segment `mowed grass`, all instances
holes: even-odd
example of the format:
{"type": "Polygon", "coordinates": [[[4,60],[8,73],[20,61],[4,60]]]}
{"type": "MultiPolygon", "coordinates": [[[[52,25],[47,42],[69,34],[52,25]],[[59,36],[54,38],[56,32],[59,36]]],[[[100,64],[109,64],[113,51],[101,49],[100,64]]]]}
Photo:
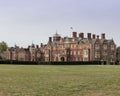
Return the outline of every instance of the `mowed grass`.
{"type": "Polygon", "coordinates": [[[120,66],[110,65],[77,65],[73,66],[69,65],[61,66],[63,65],[57,66],[51,65],[0,65],[0,96],[120,96],[120,66]]]}

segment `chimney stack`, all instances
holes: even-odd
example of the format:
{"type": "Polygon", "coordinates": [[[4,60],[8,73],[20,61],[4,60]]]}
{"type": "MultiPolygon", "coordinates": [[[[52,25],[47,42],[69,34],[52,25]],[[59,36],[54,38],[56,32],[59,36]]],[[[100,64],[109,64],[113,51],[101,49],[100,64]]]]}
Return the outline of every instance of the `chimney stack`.
{"type": "Polygon", "coordinates": [[[79,36],[82,40],[84,37],[84,33],[80,33],[79,36]]]}
{"type": "Polygon", "coordinates": [[[39,47],[39,45],[36,45],[37,50],[39,47]]]}
{"type": "Polygon", "coordinates": [[[28,49],[30,49],[30,46],[28,46],[28,49]]]}
{"type": "Polygon", "coordinates": [[[77,32],[73,32],[73,38],[77,38],[77,32]]]}
{"type": "Polygon", "coordinates": [[[97,39],[99,39],[99,35],[97,35],[97,39]]]}
{"type": "Polygon", "coordinates": [[[105,39],[105,33],[102,33],[101,35],[101,39],[105,39]]]}
{"type": "Polygon", "coordinates": [[[43,43],[41,43],[41,47],[43,47],[43,43]]]}
{"type": "Polygon", "coordinates": [[[96,39],[96,35],[94,33],[93,35],[93,39],[96,39]]]}
{"type": "Polygon", "coordinates": [[[88,39],[91,39],[91,33],[88,33],[88,39]]]}
{"type": "Polygon", "coordinates": [[[49,37],[49,42],[52,42],[52,37],[49,37]]]}

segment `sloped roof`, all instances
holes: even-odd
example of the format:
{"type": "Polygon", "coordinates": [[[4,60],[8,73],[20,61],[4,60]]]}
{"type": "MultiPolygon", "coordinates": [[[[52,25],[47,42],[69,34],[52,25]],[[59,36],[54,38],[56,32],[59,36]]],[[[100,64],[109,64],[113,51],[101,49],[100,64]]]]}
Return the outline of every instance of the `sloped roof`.
{"type": "MultiPolygon", "coordinates": [[[[79,44],[79,42],[86,43],[84,42],[88,41],[93,45],[97,42],[100,44],[106,43],[110,43],[112,40],[114,43],[113,39],[108,39],[110,40],[106,39],[99,39],[95,38],[97,39],[89,38],[91,39],[86,38],[82,38],[78,37],[77,38],[69,37],[63,37],[65,38],[61,38],[61,39],[63,43],[67,42],[65,43],[69,42],[69,43],[73,42],[77,44],[79,44]],[[74,38],[74,42],[73,40],[74,38]]],[[[58,43],[60,42],[58,41],[59,42],[53,41],[52,42],[48,42],[48,45],[53,46],[58,43]]],[[[55,36],[59,36],[60,35],[56,33],[55,36]]]]}

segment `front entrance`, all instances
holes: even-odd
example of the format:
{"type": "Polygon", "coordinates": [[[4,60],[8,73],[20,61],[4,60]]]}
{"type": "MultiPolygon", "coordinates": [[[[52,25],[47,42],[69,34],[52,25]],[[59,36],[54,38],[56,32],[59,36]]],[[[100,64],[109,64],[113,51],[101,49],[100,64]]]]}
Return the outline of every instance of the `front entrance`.
{"type": "Polygon", "coordinates": [[[61,57],[61,61],[64,62],[65,60],[65,58],[63,57],[61,57]]]}

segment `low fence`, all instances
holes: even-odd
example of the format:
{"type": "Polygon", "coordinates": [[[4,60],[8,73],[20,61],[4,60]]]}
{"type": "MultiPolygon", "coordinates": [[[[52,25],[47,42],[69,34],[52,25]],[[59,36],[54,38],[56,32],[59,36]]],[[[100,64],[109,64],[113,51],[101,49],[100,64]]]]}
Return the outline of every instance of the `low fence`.
{"type": "Polygon", "coordinates": [[[0,60],[0,64],[12,64],[25,65],[106,65],[106,61],[79,61],[65,62],[52,62],[54,61],[48,62],[43,62],[29,61],[23,61],[9,60],[0,60]]]}

